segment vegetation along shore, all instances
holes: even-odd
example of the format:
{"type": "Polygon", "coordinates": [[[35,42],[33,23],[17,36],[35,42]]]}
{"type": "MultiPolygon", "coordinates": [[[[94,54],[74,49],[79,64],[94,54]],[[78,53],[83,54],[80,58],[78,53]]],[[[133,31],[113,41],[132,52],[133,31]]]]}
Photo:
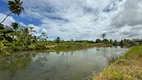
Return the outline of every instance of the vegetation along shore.
{"type": "Polygon", "coordinates": [[[112,63],[108,68],[104,69],[104,71],[100,73],[96,74],[94,72],[94,75],[91,80],[142,80],[142,46],[138,46],[134,47],[129,51],[122,57],[121,57],[112,63]]]}

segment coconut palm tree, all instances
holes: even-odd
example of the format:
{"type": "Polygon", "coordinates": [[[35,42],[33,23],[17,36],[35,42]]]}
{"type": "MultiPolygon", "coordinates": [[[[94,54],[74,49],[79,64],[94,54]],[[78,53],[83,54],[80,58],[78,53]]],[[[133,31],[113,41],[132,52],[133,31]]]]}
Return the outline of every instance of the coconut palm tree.
{"type": "Polygon", "coordinates": [[[106,34],[104,33],[100,36],[104,39],[106,36],[106,34]]]}
{"type": "Polygon", "coordinates": [[[24,7],[22,6],[23,2],[19,0],[13,0],[15,1],[9,0],[8,1],[9,10],[12,11],[5,17],[3,21],[0,22],[3,23],[6,19],[6,18],[12,14],[13,12],[14,14],[19,16],[22,11],[24,11],[24,7]]]}

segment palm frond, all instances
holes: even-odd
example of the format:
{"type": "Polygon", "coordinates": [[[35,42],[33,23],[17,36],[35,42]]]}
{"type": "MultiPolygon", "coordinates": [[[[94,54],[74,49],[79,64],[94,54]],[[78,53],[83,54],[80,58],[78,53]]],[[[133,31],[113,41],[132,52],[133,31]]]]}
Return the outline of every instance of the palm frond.
{"type": "Polygon", "coordinates": [[[18,4],[20,3],[20,0],[14,0],[15,3],[18,4]]]}
{"type": "Polygon", "coordinates": [[[11,12],[15,14],[20,15],[21,12],[24,11],[24,7],[22,6],[23,2],[19,0],[16,0],[12,1],[8,1],[9,8],[11,12]]]}

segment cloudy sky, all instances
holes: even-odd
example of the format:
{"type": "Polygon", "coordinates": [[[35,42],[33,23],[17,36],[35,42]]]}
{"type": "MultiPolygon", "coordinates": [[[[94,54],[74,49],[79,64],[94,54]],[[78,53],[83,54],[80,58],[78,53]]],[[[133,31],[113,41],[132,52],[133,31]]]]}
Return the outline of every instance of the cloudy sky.
{"type": "MultiPolygon", "coordinates": [[[[24,2],[23,6],[25,7],[25,11],[19,16],[17,16],[13,14],[4,22],[4,24],[9,26],[12,22],[18,22],[22,25],[31,26],[36,30],[36,35],[38,35],[42,32],[46,32],[49,37],[49,39],[54,39],[59,36],[63,39],[68,40],[72,39],[79,40],[94,40],[97,38],[101,38],[101,33],[106,33],[108,39],[116,39],[118,40],[126,38],[130,39],[137,38],[142,38],[142,0],[21,0],[24,2]]],[[[0,21],[2,21],[6,15],[10,12],[8,8],[7,1],[8,0],[0,0],[0,21]]]]}

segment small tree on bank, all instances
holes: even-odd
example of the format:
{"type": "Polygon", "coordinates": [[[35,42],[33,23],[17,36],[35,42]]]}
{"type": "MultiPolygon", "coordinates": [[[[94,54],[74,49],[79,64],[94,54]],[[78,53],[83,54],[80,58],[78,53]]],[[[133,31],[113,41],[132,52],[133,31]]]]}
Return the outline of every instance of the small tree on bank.
{"type": "Polygon", "coordinates": [[[60,41],[60,37],[57,37],[56,40],[55,40],[58,45],[60,41]]]}
{"type": "Polygon", "coordinates": [[[102,41],[100,39],[96,39],[96,43],[100,43],[102,41]]]}

